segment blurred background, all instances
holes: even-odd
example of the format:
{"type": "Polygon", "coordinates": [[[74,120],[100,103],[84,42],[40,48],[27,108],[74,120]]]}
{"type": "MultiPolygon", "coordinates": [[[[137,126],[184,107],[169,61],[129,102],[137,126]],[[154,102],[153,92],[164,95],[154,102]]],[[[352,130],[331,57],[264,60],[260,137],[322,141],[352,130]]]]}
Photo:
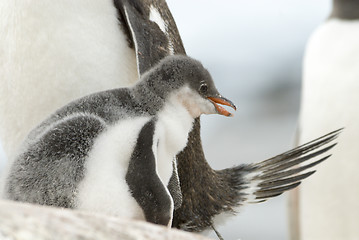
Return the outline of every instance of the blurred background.
{"type": "MultiPolygon", "coordinates": [[[[188,55],[200,60],[210,71],[220,92],[235,103],[238,108],[233,119],[216,116],[202,116],[202,139],[207,159],[213,168],[220,169],[243,163],[258,162],[281,153],[293,147],[299,108],[302,60],[306,42],[313,31],[329,15],[331,0],[270,0],[253,0],[249,1],[239,0],[180,0],[167,0],[178,27],[188,55]]],[[[252,240],[263,239],[283,240],[289,238],[288,227],[287,194],[263,203],[242,208],[240,214],[227,220],[224,225],[215,226],[226,240],[233,239],[252,240]]],[[[5,157],[0,147],[0,170],[3,166],[5,157]]],[[[212,231],[208,236],[215,237],[212,231]]]]}
{"type": "MultiPolygon", "coordinates": [[[[307,40],[318,25],[328,17],[331,6],[331,0],[270,0],[253,0],[249,1],[239,0],[180,0],[167,0],[178,27],[188,55],[200,60],[210,71],[220,92],[235,103],[238,109],[233,118],[226,118],[212,115],[202,117],[202,139],[206,156],[213,168],[220,169],[243,163],[258,162],[293,148],[299,110],[301,83],[302,60],[307,40]]],[[[240,214],[227,220],[224,225],[216,225],[225,240],[235,239],[250,240],[282,240],[289,239],[288,222],[288,206],[287,193],[261,204],[255,204],[242,208],[240,214]]],[[[216,237],[211,231],[208,236],[216,237]]]]}

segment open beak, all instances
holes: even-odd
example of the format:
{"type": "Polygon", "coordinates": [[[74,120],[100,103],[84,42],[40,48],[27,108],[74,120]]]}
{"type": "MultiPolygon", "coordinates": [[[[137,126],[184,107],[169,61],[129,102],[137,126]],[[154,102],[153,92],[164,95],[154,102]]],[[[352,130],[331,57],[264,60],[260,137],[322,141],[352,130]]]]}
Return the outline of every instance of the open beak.
{"type": "Polygon", "coordinates": [[[235,110],[237,109],[235,105],[229,100],[225,98],[220,95],[219,96],[213,97],[207,97],[214,105],[216,109],[218,114],[223,115],[228,117],[233,116],[233,114],[229,112],[224,108],[218,105],[219,104],[229,106],[233,108],[235,110]]]}

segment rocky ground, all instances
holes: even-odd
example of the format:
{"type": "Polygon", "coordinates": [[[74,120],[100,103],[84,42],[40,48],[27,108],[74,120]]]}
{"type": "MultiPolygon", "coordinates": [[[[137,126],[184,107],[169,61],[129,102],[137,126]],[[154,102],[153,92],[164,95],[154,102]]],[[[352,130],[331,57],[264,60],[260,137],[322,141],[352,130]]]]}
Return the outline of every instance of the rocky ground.
{"type": "Polygon", "coordinates": [[[201,236],[144,222],[136,221],[131,221],[103,215],[65,209],[60,209],[6,201],[0,201],[0,240],[55,240],[59,239],[64,240],[100,240],[104,239],[109,240],[163,240],[167,239],[176,240],[204,240],[209,239],[201,236]]]}

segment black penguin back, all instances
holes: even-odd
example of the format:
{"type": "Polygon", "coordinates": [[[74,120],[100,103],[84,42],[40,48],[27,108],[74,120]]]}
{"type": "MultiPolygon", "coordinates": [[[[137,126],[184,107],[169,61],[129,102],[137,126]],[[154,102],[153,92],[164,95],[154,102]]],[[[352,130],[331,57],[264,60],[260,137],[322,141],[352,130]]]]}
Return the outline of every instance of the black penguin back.
{"type": "Polygon", "coordinates": [[[333,5],[332,12],[330,16],[330,18],[337,18],[345,20],[355,20],[359,19],[359,0],[333,0],[333,5]]]}

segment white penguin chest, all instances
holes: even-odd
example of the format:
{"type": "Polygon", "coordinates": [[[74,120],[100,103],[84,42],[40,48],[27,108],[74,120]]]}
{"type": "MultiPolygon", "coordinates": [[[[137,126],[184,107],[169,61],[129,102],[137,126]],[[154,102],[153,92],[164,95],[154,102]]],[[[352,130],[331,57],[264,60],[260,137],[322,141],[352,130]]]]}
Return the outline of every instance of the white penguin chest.
{"type": "MultiPolygon", "coordinates": [[[[313,133],[324,125],[329,125],[326,129],[333,129],[343,127],[347,127],[348,123],[355,121],[353,117],[347,117],[343,114],[337,114],[341,112],[350,113],[358,113],[356,104],[359,100],[358,94],[359,86],[359,44],[359,21],[348,21],[333,19],[321,26],[313,35],[308,45],[304,63],[304,78],[302,102],[301,113],[301,124],[308,126],[313,126],[313,131],[307,131],[313,133]],[[330,119],[331,121],[322,122],[320,119],[330,119]],[[336,126],[331,126],[331,122],[337,122],[336,126]],[[316,124],[314,124],[314,119],[318,119],[316,124]]],[[[304,139],[310,139],[314,136],[308,136],[304,139]]]]}
{"type": "Polygon", "coordinates": [[[181,105],[175,105],[169,104],[158,114],[158,118],[156,126],[155,141],[159,144],[153,146],[158,149],[153,151],[158,154],[156,157],[159,175],[163,182],[169,183],[168,182],[171,176],[172,170],[172,162],[177,154],[186,146],[188,138],[188,134],[193,126],[193,118],[189,114],[187,110],[181,105]]]}
{"type": "Polygon", "coordinates": [[[304,81],[302,97],[300,127],[300,144],[326,133],[344,127],[344,131],[338,138],[338,145],[331,151],[332,157],[322,165],[317,173],[309,180],[302,183],[298,200],[300,204],[299,215],[300,234],[302,239],[328,239],[356,239],[359,233],[358,229],[358,208],[359,188],[348,187],[349,182],[353,187],[359,183],[359,176],[356,171],[359,167],[359,151],[357,144],[359,137],[359,114],[358,109],[359,93],[359,20],[352,20],[330,19],[320,26],[312,36],[307,47],[304,64],[304,81]],[[339,218],[343,224],[337,225],[339,218]],[[328,229],[325,233],[321,229],[328,229]],[[323,199],[330,199],[324,202],[323,199]]]}
{"type": "Polygon", "coordinates": [[[133,219],[145,220],[141,209],[131,195],[130,190],[126,182],[126,175],[130,159],[137,140],[138,135],[143,126],[150,119],[147,117],[141,117],[136,119],[124,120],[115,125],[110,127],[97,138],[85,164],[85,176],[80,184],[78,192],[78,200],[77,207],[81,209],[126,217],[133,219]]]}

